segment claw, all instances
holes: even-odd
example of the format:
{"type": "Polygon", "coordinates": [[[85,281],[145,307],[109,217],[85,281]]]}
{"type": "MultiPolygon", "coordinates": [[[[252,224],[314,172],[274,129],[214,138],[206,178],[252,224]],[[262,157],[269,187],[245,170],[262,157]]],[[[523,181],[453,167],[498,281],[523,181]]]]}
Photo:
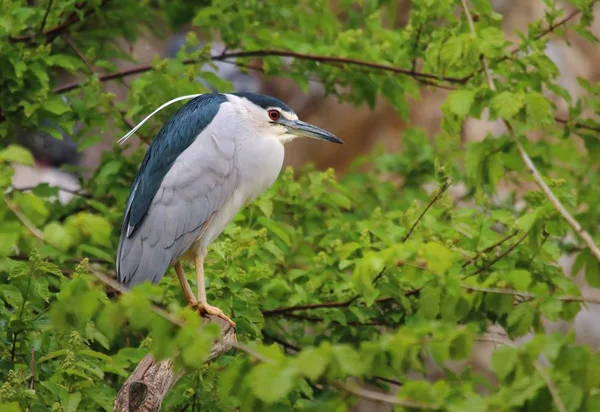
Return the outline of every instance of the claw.
{"type": "Polygon", "coordinates": [[[202,314],[206,314],[216,316],[224,320],[230,324],[235,330],[237,324],[227,316],[224,313],[221,309],[210,305],[206,303],[202,303],[198,302],[196,306],[198,310],[202,314]]]}

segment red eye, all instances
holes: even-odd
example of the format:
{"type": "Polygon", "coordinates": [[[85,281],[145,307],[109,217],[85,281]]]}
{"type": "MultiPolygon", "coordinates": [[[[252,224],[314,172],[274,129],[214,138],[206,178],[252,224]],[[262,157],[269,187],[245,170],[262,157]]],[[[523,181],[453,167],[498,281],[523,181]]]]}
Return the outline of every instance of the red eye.
{"type": "Polygon", "coordinates": [[[270,120],[275,121],[279,119],[281,115],[281,113],[277,110],[270,110],[268,111],[268,115],[270,119],[270,120]]]}

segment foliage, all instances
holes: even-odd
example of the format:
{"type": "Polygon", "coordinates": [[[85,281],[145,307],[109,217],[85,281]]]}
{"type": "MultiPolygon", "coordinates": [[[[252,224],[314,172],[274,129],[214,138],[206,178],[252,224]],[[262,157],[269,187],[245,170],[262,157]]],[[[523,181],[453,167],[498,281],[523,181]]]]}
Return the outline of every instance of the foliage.
{"type": "MultiPolygon", "coordinates": [[[[521,142],[560,201],[598,242],[600,184],[598,124],[582,114],[597,113],[600,88],[581,79],[587,95],[576,100],[557,82],[558,70],[544,52],[548,38],[561,34],[566,23],[590,41],[591,0],[572,0],[582,19],[567,19],[552,0],[544,21],[532,23],[517,45],[507,41],[501,29],[501,16],[493,12],[487,0],[472,1],[475,35],[458,0],[413,0],[408,24],[398,29],[396,1],[339,2],[336,9],[327,1],[220,1],[197,3],[182,1],[59,1],[31,6],[20,0],[0,0],[0,134],[4,138],[0,156],[0,187],[6,193],[0,213],[0,407],[4,410],[109,410],[120,385],[149,349],[159,358],[172,357],[189,371],[165,400],[164,410],[346,410],[366,393],[357,390],[359,382],[398,392],[388,402],[409,408],[456,411],[539,410],[591,411],[600,409],[600,355],[576,343],[573,335],[545,334],[542,319],[571,321],[582,310],[580,291],[557,263],[565,253],[578,252],[574,271],[583,269],[591,286],[600,286],[600,263],[539,189],[528,190],[518,208],[516,191],[498,197],[498,186],[530,180],[516,144],[521,142]],[[44,118],[72,133],[76,123],[85,127],[74,137],[82,150],[98,143],[101,131],[112,121],[125,133],[130,123],[175,96],[206,91],[198,76],[220,91],[231,91],[231,85],[201,67],[224,56],[210,56],[208,47],[191,48],[168,60],[157,59],[129,84],[129,93],[122,103],[103,90],[106,76],[89,72],[95,68],[116,73],[115,59],[132,59],[116,39],[131,41],[151,30],[184,25],[226,44],[228,49],[253,52],[236,62],[245,67],[250,57],[260,56],[265,74],[289,77],[305,89],[309,78],[318,78],[327,92],[352,103],[373,105],[383,95],[403,117],[408,113],[407,97],[419,95],[422,85],[453,88],[442,107],[442,131],[432,138],[413,128],[402,134],[402,153],[377,152],[357,161],[356,169],[339,179],[332,171],[284,170],[275,186],[239,214],[211,248],[206,263],[209,301],[235,318],[238,336],[260,356],[233,351],[205,366],[203,362],[218,331],[205,325],[187,308],[172,270],[158,285],[142,285],[122,297],[94,277],[95,272],[112,273],[124,204],[145,147],[127,154],[117,145],[103,154],[100,168],[81,180],[85,191],[65,205],[52,201],[58,189],[43,184],[29,192],[9,191],[14,163],[32,164],[32,154],[10,142],[17,128],[36,128],[44,118]],[[511,340],[535,332],[531,340],[517,346],[506,340],[491,358],[492,375],[451,366],[468,358],[491,324],[503,326],[511,340]],[[466,117],[481,118],[484,113],[509,121],[514,132],[465,145],[459,137],[466,117]],[[65,73],[85,78],[75,87],[56,88],[57,79],[65,73]],[[181,328],[156,313],[153,305],[162,306],[186,323],[181,328]],[[561,123],[555,120],[556,100],[568,104],[570,117],[561,123]],[[491,89],[481,64],[482,55],[497,81],[498,90],[491,89]],[[462,185],[467,193],[457,202],[446,189],[462,185]],[[524,137],[531,131],[542,131],[545,138],[533,144],[524,137]],[[291,64],[277,50],[296,53],[291,64]],[[371,166],[371,172],[358,172],[364,162],[371,166]],[[442,376],[431,380],[432,365],[442,376]]],[[[171,111],[166,110],[151,119],[140,135],[154,136],[171,111]]],[[[200,44],[196,33],[185,38],[190,47],[200,44]]],[[[61,138],[52,127],[43,129],[61,138]]]]}

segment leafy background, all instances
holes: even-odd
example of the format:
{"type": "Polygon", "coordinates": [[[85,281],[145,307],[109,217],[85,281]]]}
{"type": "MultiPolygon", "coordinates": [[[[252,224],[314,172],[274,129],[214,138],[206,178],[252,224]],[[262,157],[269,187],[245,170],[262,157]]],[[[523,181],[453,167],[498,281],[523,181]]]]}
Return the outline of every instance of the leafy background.
{"type": "Polygon", "coordinates": [[[0,184],[4,193],[0,211],[0,401],[2,410],[110,410],[119,387],[148,350],[159,358],[172,357],[188,371],[165,398],[163,410],[428,410],[473,411],[523,410],[594,411],[600,409],[600,359],[593,331],[600,280],[598,253],[599,190],[598,85],[592,70],[566,74],[561,62],[570,61],[569,50],[596,50],[595,0],[533,1],[543,12],[516,33],[505,26],[511,15],[505,2],[440,0],[386,1],[118,1],[43,1],[0,0],[0,184]],[[157,114],[137,135],[139,141],[121,148],[114,142],[153,109],[174,97],[191,93],[240,90],[240,86],[273,92],[349,142],[338,151],[305,141],[289,148],[289,164],[273,188],[239,214],[210,250],[206,263],[209,301],[234,317],[241,346],[205,366],[204,361],[216,332],[186,308],[173,272],[157,285],[144,285],[122,296],[103,282],[99,274],[112,275],[124,203],[147,144],[175,108],[157,114]],[[29,171],[34,177],[47,171],[42,165],[55,160],[40,141],[63,139],[58,154],[74,158],[61,168],[67,182],[17,186],[16,181],[29,171]],[[133,44],[164,41],[167,32],[186,46],[141,62],[133,44]],[[183,328],[156,314],[157,306],[186,321],[183,328]],[[370,119],[344,133],[356,114],[355,106],[370,119]],[[384,134],[385,149],[360,139],[384,134]],[[326,168],[347,149],[335,172],[326,168]],[[299,165],[314,155],[319,167],[299,165]],[[574,230],[567,213],[583,228],[574,230]],[[317,95],[318,110],[309,111],[317,95]]]}

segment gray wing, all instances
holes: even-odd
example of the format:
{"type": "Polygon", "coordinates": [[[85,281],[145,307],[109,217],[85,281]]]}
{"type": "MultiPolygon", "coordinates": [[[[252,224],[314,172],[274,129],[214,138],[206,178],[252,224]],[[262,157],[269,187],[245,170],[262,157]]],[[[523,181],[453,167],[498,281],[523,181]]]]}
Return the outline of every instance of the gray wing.
{"type": "Polygon", "coordinates": [[[157,283],[163,276],[170,265],[184,254],[191,247],[209,218],[220,209],[233,192],[237,182],[237,170],[234,163],[235,144],[231,138],[223,137],[217,138],[208,127],[178,158],[164,178],[150,205],[146,214],[134,232],[129,237],[124,230],[121,237],[117,254],[117,274],[120,282],[130,286],[146,281],[157,283]]]}

